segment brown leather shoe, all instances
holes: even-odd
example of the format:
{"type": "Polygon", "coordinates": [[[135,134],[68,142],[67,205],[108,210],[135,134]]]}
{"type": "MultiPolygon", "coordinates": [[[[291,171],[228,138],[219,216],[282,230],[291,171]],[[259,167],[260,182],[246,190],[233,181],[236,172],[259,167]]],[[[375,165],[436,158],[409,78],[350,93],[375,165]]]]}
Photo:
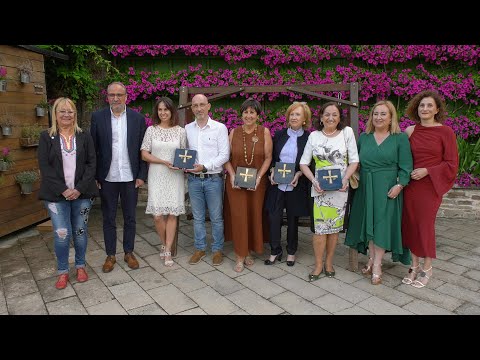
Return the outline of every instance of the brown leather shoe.
{"type": "Polygon", "coordinates": [[[213,266],[217,266],[222,264],[223,262],[223,253],[220,251],[218,251],[213,254],[212,261],[213,266]]]}
{"type": "Polygon", "coordinates": [[[124,261],[127,262],[128,267],[132,269],[137,269],[139,268],[139,264],[133,253],[126,253],[124,257],[124,261]]]}
{"type": "Polygon", "coordinates": [[[116,257],[113,255],[109,255],[106,259],[104,264],[102,268],[102,271],[105,273],[111,272],[113,269],[116,262],[116,257]]]}
{"type": "Polygon", "coordinates": [[[196,251],[192,256],[189,261],[189,264],[196,264],[202,259],[206,256],[206,252],[204,251],[196,250],[196,251]]]}

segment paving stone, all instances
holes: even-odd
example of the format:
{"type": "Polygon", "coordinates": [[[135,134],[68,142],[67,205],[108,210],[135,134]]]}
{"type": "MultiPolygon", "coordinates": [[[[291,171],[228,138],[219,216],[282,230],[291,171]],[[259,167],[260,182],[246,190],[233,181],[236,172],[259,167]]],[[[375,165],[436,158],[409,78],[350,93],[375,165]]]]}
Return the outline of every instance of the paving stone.
{"type": "Polygon", "coordinates": [[[325,295],[315,299],[311,302],[329,313],[334,314],[350,308],[355,305],[333,294],[327,293],[325,295]]]}
{"type": "Polygon", "coordinates": [[[237,306],[213,289],[208,286],[188,293],[188,295],[194,302],[198,304],[201,309],[207,314],[214,315],[227,315],[240,309],[237,306]]]}
{"type": "Polygon", "coordinates": [[[286,311],[290,314],[295,315],[329,315],[330,313],[324,310],[318,306],[311,302],[291,292],[287,291],[271,298],[271,302],[277,305],[286,311]]]}
{"type": "Polygon", "coordinates": [[[128,314],[122,307],[117,300],[112,300],[110,301],[91,306],[86,308],[87,312],[91,315],[126,315],[128,314]]]}
{"type": "Polygon", "coordinates": [[[454,313],[441,308],[429,303],[422,300],[414,300],[403,307],[403,309],[415,314],[422,315],[454,315],[454,313]]]}
{"type": "Polygon", "coordinates": [[[3,279],[4,285],[4,292],[7,299],[29,294],[34,293],[39,291],[38,287],[31,273],[21,273],[23,274],[7,277],[3,279]]]}
{"type": "Polygon", "coordinates": [[[45,305],[39,292],[38,292],[12,298],[7,298],[7,303],[8,313],[11,315],[48,315],[45,305]]]}
{"type": "Polygon", "coordinates": [[[239,307],[244,310],[248,313],[252,315],[274,315],[279,314],[283,312],[282,308],[278,307],[277,305],[273,304],[251,290],[249,289],[243,289],[228,295],[225,297],[227,298],[239,307]]]}
{"type": "Polygon", "coordinates": [[[147,305],[129,310],[128,309],[128,314],[133,315],[167,315],[167,313],[161,309],[159,305],[155,303],[154,303],[147,305]]]}
{"type": "Polygon", "coordinates": [[[110,291],[126,311],[136,308],[144,306],[155,302],[136,282],[132,281],[130,282],[121,284],[109,287],[110,291]]]}
{"type": "Polygon", "coordinates": [[[206,284],[222,295],[227,295],[244,288],[242,284],[226,275],[220,271],[210,271],[203,274],[198,275],[198,278],[206,284]]]}
{"type": "Polygon", "coordinates": [[[185,295],[185,294],[172,284],[169,284],[162,287],[152,289],[147,291],[147,292],[155,301],[161,308],[169,314],[175,314],[194,308],[198,306],[191,298],[185,295]]]}
{"type": "Polygon", "coordinates": [[[77,297],[67,297],[69,298],[62,299],[52,302],[46,304],[47,310],[50,315],[88,315],[88,313],[81,303],[77,297]]]}
{"type": "Polygon", "coordinates": [[[255,273],[250,273],[236,278],[236,282],[237,281],[246,287],[263,297],[267,299],[274,296],[286,291],[286,289],[270,281],[255,273]]]}

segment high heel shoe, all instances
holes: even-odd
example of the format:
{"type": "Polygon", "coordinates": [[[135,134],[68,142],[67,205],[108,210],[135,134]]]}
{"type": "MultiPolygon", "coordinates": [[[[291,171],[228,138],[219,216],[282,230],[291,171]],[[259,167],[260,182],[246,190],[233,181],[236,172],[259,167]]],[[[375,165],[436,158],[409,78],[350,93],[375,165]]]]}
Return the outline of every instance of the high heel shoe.
{"type": "Polygon", "coordinates": [[[159,255],[161,260],[164,260],[165,256],[166,246],[162,244],[160,247],[160,251],[159,255]]]}
{"type": "Polygon", "coordinates": [[[321,272],[318,274],[314,274],[310,273],[308,276],[309,282],[315,281],[319,279],[321,275],[324,271],[324,268],[322,268],[321,272]]]}
{"type": "Polygon", "coordinates": [[[295,255],[289,255],[287,256],[287,260],[286,262],[287,266],[294,266],[295,262],[295,255]],[[288,256],[293,257],[293,260],[288,260],[288,256]]]}
{"type": "Polygon", "coordinates": [[[421,268],[420,268],[420,264],[416,265],[418,266],[410,267],[408,271],[408,275],[406,276],[402,279],[402,283],[409,285],[413,283],[415,281],[416,277],[416,275],[420,272],[421,268]]]}
{"type": "Polygon", "coordinates": [[[428,276],[427,273],[427,272],[432,271],[432,267],[428,268],[430,269],[425,269],[419,273],[417,279],[412,282],[411,285],[416,288],[422,288],[426,286],[429,280],[432,275],[428,276]]]}
{"type": "Polygon", "coordinates": [[[332,278],[335,276],[335,272],[334,268],[333,271],[327,271],[325,266],[324,268],[323,272],[324,271],[326,276],[330,278],[332,278]]]}
{"type": "Polygon", "coordinates": [[[264,262],[265,265],[273,265],[278,260],[280,263],[283,255],[283,252],[282,252],[276,255],[271,255],[270,257],[274,256],[274,260],[266,259],[264,262]]]}
{"type": "Polygon", "coordinates": [[[362,274],[368,276],[370,276],[372,273],[373,259],[371,258],[370,257],[367,263],[361,270],[362,274]]]}
{"type": "Polygon", "coordinates": [[[382,273],[379,274],[374,272],[373,268],[380,268],[380,270],[382,265],[381,263],[379,264],[373,264],[372,269],[371,285],[378,285],[382,283],[382,273]]]}

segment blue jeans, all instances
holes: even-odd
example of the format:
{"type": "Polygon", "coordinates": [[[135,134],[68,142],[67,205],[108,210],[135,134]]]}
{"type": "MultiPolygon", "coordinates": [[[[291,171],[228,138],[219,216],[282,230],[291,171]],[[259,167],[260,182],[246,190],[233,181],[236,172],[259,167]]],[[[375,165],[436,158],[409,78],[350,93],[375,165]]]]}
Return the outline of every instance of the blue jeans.
{"type": "Polygon", "coordinates": [[[49,213],[52,222],[54,235],[54,247],[57,260],[57,274],[64,274],[69,272],[69,257],[70,239],[73,240],[75,251],[75,268],[80,268],[85,267],[85,255],[87,247],[87,226],[89,213],[93,203],[93,199],[76,199],[78,200],[68,201],[67,200],[56,202],[43,201],[49,213]]]}
{"type": "Polygon", "coordinates": [[[194,221],[194,247],[198,250],[205,251],[207,246],[206,241],[206,228],[205,223],[206,209],[208,206],[210,221],[211,221],[213,242],[212,243],[212,252],[223,251],[224,237],[223,205],[224,179],[219,176],[211,177],[203,179],[192,175],[188,175],[188,187],[189,195],[194,221]]]}

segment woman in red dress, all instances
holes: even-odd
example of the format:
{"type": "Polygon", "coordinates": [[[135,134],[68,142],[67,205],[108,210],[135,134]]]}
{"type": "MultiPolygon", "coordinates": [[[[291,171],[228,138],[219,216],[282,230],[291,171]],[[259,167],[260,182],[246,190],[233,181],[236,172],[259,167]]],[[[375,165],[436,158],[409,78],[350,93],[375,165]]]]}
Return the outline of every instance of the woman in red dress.
{"type": "Polygon", "coordinates": [[[404,200],[402,222],[402,237],[404,246],[410,249],[412,256],[412,265],[402,282],[420,289],[425,286],[432,275],[432,259],[436,258],[435,223],[437,212],[441,204],[443,195],[453,187],[458,168],[458,153],[455,134],[451,128],[442,124],[446,116],[445,109],[445,104],[438,93],[430,90],[425,90],[413,97],[409,103],[406,112],[410,119],[414,120],[417,124],[408,127],[405,131],[409,137],[414,164],[410,182],[404,191],[404,200]],[[420,258],[424,258],[423,269],[420,265],[420,258]]]}

